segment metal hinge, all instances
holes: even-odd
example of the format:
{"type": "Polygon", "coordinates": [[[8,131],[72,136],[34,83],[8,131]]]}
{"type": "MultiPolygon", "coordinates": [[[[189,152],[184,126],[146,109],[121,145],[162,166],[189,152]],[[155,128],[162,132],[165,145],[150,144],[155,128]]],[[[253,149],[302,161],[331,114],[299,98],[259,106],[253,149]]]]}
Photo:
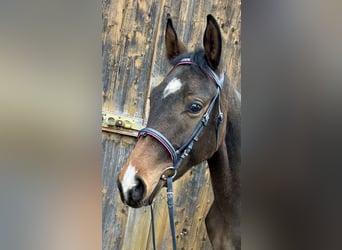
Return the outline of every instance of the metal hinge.
{"type": "Polygon", "coordinates": [[[116,133],[132,136],[137,136],[138,133],[143,127],[141,118],[134,118],[120,115],[116,115],[110,112],[104,112],[106,111],[102,112],[102,130],[107,132],[116,133]]]}

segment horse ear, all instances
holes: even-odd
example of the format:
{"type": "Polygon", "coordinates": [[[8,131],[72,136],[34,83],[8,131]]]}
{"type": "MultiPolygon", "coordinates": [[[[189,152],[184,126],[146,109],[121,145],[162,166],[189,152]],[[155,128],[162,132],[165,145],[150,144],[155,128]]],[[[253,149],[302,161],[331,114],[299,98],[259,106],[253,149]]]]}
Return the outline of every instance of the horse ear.
{"type": "Polygon", "coordinates": [[[208,15],[207,18],[207,26],[204,35],[203,41],[205,52],[206,58],[208,62],[208,63],[213,69],[217,69],[218,66],[220,61],[222,44],[222,39],[221,34],[218,23],[212,15],[208,15]]]}
{"type": "Polygon", "coordinates": [[[167,14],[167,23],[165,36],[166,50],[167,58],[170,60],[187,51],[187,50],[182,42],[179,40],[178,39],[176,32],[173,26],[172,21],[170,14],[167,14]]]}

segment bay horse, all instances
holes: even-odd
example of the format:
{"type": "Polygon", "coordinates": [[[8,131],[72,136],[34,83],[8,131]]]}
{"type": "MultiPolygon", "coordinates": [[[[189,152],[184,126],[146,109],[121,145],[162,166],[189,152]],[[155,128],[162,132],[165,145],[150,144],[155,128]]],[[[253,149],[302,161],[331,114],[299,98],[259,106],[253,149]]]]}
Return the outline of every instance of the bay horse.
{"type": "Polygon", "coordinates": [[[222,46],[222,40],[219,25],[212,15],[207,15],[207,25],[204,33],[203,42],[204,48],[189,53],[183,43],[179,39],[168,14],[165,37],[166,49],[166,55],[173,68],[159,85],[152,89],[150,97],[150,112],[146,128],[139,132],[138,141],[118,177],[118,186],[122,201],[133,208],[137,208],[151,204],[154,198],[161,188],[166,186],[166,176],[176,180],[192,167],[206,160],[209,167],[214,197],[213,202],[205,220],[208,236],[214,249],[241,249],[240,226],[240,185],[239,170],[241,162],[240,150],[241,146],[240,125],[240,114],[241,98],[239,92],[231,86],[227,77],[221,71],[220,61],[222,46]]]}

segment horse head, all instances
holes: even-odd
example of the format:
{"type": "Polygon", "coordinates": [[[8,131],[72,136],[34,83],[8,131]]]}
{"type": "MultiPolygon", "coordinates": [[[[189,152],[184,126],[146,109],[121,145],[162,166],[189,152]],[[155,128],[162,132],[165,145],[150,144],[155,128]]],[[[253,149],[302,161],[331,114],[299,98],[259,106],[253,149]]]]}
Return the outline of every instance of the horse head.
{"type": "Polygon", "coordinates": [[[223,74],[220,73],[220,61],[222,45],[220,29],[213,16],[208,15],[206,28],[204,33],[203,42],[204,49],[188,52],[185,46],[178,38],[170,17],[168,16],[165,36],[166,50],[167,57],[173,68],[159,85],[151,91],[150,100],[150,112],[147,124],[148,129],[141,131],[134,149],[119,174],[118,183],[122,201],[128,205],[135,208],[151,204],[156,194],[165,184],[165,175],[174,175],[175,180],[180,178],[187,170],[212,156],[224,139],[227,119],[222,115],[227,113],[228,105],[225,94],[222,88],[226,88],[223,74]],[[181,161],[179,159],[186,154],[181,161]],[[177,169],[174,167],[178,162],[177,169]]]}

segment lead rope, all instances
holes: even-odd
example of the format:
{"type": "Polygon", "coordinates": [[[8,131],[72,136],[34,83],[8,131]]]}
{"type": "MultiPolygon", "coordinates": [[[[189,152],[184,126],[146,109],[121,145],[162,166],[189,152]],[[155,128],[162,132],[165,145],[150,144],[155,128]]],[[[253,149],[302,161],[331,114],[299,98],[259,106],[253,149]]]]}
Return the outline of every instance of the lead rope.
{"type": "Polygon", "coordinates": [[[173,193],[172,184],[173,178],[171,177],[167,177],[167,201],[169,213],[169,218],[171,234],[172,236],[173,250],[176,250],[177,248],[176,237],[174,220],[174,216],[173,201],[173,193]]]}
{"type": "MultiPolygon", "coordinates": [[[[173,177],[171,176],[169,177],[167,177],[167,200],[169,215],[170,228],[172,237],[173,249],[174,250],[178,249],[177,248],[176,237],[174,219],[173,200],[173,190],[172,185],[173,177]]],[[[156,250],[155,228],[154,221],[154,214],[152,204],[150,204],[151,218],[152,236],[153,250],[156,250]]]]}

